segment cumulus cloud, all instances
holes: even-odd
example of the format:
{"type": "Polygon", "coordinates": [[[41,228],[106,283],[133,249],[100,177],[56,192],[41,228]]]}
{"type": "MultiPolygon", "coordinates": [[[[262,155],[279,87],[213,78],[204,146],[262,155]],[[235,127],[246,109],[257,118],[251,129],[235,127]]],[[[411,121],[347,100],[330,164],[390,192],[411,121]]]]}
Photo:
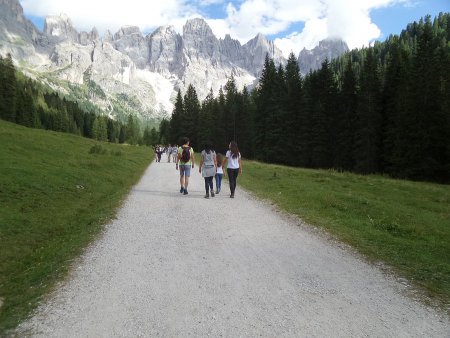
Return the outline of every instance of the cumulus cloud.
{"type": "Polygon", "coordinates": [[[173,25],[180,33],[186,20],[195,17],[204,17],[216,35],[223,38],[227,33],[244,44],[259,33],[271,36],[280,36],[274,41],[286,56],[292,51],[296,54],[303,48],[311,49],[315,47],[319,41],[329,37],[338,37],[344,39],[351,48],[367,45],[381,34],[380,29],[370,20],[370,12],[375,9],[391,6],[401,3],[406,5],[415,0],[190,0],[151,0],[128,0],[124,2],[105,0],[38,0],[21,0],[25,13],[38,16],[66,14],[70,17],[78,30],[89,30],[95,25],[101,34],[108,29],[115,33],[123,25],[137,25],[144,32],[150,32],[161,25],[173,25]],[[302,31],[291,31],[300,21],[304,27],[302,31]],[[214,16],[209,10],[215,8],[214,16]],[[220,9],[223,14],[221,18],[218,14],[220,9]]]}
{"type": "Polygon", "coordinates": [[[318,0],[314,1],[308,0],[246,0],[237,8],[231,3],[228,9],[228,16],[221,25],[215,23],[220,29],[217,33],[222,34],[228,28],[227,32],[241,41],[245,41],[255,36],[255,32],[260,32],[266,35],[275,35],[288,30],[290,26],[298,22],[304,22],[304,30],[291,32],[287,36],[275,39],[276,44],[286,56],[292,51],[297,55],[302,48],[310,49],[315,47],[319,41],[329,37],[342,38],[352,48],[360,47],[369,43],[380,36],[380,29],[370,20],[370,10],[391,6],[399,3],[410,4],[410,0],[318,0]]]}
{"type": "Polygon", "coordinates": [[[71,19],[78,30],[84,30],[88,31],[95,26],[100,32],[104,32],[108,29],[112,31],[116,31],[121,27],[127,25],[132,25],[139,26],[142,31],[151,30],[163,25],[171,24],[176,21],[193,15],[196,9],[192,7],[183,0],[169,0],[157,1],[135,0],[128,0],[124,2],[105,0],[79,0],[75,1],[71,0],[21,0],[25,13],[40,16],[67,14],[71,19]]]}

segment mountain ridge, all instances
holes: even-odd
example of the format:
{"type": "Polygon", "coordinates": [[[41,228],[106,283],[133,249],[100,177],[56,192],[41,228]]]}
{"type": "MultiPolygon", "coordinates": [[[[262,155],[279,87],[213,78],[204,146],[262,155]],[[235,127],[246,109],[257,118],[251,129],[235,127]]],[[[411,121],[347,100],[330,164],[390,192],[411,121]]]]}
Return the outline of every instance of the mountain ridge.
{"type": "Polygon", "coordinates": [[[113,35],[109,30],[101,37],[94,26],[90,32],[78,32],[67,15],[51,16],[46,17],[42,33],[24,16],[23,10],[18,0],[0,0],[0,53],[11,53],[14,60],[26,69],[44,76],[51,82],[52,77],[81,86],[97,86],[103,91],[104,95],[89,98],[112,117],[122,114],[134,114],[149,118],[161,118],[170,114],[173,108],[173,100],[178,90],[184,92],[189,84],[194,85],[201,100],[212,90],[216,94],[232,75],[238,88],[255,86],[264,64],[266,54],[273,58],[276,64],[286,65],[286,60],[275,44],[260,33],[243,45],[229,35],[224,38],[217,38],[205,20],[200,18],[186,20],[182,34],[177,33],[173,26],[163,26],[144,36],[138,26],[123,26],[113,35]],[[117,109],[116,100],[123,97],[123,93],[135,103],[131,106],[126,102],[121,102],[122,111],[117,109]]]}

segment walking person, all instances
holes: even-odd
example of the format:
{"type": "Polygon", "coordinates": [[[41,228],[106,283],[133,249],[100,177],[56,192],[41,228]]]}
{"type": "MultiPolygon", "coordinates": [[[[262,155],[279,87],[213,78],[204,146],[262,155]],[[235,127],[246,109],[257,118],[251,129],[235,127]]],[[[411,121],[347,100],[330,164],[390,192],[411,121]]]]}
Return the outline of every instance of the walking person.
{"type": "Polygon", "coordinates": [[[178,149],[177,145],[174,145],[171,150],[172,161],[175,163],[176,163],[178,153],[178,149]]]}
{"type": "Polygon", "coordinates": [[[199,168],[199,173],[201,173],[204,178],[205,182],[205,189],[206,191],[205,198],[209,198],[209,196],[214,197],[213,179],[214,175],[215,177],[217,164],[216,159],[216,155],[214,151],[210,142],[206,142],[205,148],[201,153],[201,158],[199,168]]]}
{"type": "Polygon", "coordinates": [[[172,147],[170,143],[169,146],[167,148],[167,155],[168,163],[170,163],[172,155],[172,147]]]}
{"type": "Polygon", "coordinates": [[[238,178],[239,173],[242,174],[242,166],[241,155],[239,151],[237,143],[235,141],[231,141],[229,145],[229,149],[226,154],[224,161],[223,166],[227,165],[227,173],[229,181],[230,191],[230,198],[234,198],[237,181],[237,176],[238,178]]]}
{"type": "Polygon", "coordinates": [[[161,160],[162,150],[161,146],[157,145],[159,146],[156,146],[155,151],[157,156],[156,161],[156,162],[160,162],[161,160]]]}
{"type": "Polygon", "coordinates": [[[220,193],[221,189],[221,185],[223,176],[223,160],[224,162],[223,155],[219,153],[216,156],[216,163],[217,163],[215,179],[216,183],[216,194],[220,193]]]}
{"type": "Polygon", "coordinates": [[[182,146],[178,148],[177,154],[176,165],[176,170],[180,170],[180,193],[187,195],[189,190],[187,190],[189,183],[190,171],[194,166],[195,161],[193,148],[190,146],[190,142],[189,138],[185,137],[182,142],[184,142],[182,146]]]}

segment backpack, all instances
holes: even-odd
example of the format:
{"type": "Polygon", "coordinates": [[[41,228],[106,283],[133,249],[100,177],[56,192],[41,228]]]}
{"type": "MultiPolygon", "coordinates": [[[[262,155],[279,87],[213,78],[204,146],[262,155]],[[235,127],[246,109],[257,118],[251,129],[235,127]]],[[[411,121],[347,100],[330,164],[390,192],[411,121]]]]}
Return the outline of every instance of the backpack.
{"type": "Polygon", "coordinates": [[[190,160],[190,147],[183,147],[182,150],[181,157],[181,161],[185,163],[189,162],[190,160]]]}
{"type": "Polygon", "coordinates": [[[209,154],[205,151],[204,160],[203,165],[206,167],[213,167],[214,165],[214,152],[211,150],[209,154]]]}

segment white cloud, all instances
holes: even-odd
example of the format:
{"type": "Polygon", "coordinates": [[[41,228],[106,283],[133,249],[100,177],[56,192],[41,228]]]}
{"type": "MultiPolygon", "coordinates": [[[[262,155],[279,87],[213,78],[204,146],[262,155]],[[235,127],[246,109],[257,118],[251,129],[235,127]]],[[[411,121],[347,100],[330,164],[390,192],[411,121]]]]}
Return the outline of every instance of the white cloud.
{"type": "Polygon", "coordinates": [[[78,30],[89,30],[95,25],[101,33],[108,29],[114,33],[123,25],[138,25],[143,32],[149,32],[162,25],[174,25],[178,32],[182,32],[182,27],[187,19],[201,16],[205,18],[216,35],[223,38],[227,34],[243,43],[261,33],[267,35],[275,35],[289,31],[285,37],[276,38],[275,42],[286,56],[293,50],[296,55],[303,48],[312,49],[321,40],[328,37],[339,37],[344,39],[351,48],[367,45],[382,34],[379,29],[371,20],[369,15],[371,10],[391,6],[397,4],[410,5],[413,0],[190,0],[128,0],[124,2],[105,0],[21,0],[25,13],[40,16],[66,14],[70,17],[78,30]],[[217,12],[209,17],[204,11],[214,7],[227,8],[222,18],[218,18],[217,12]],[[304,30],[292,32],[290,28],[300,22],[304,24],[304,30]]]}
{"type": "Polygon", "coordinates": [[[26,14],[30,14],[38,16],[57,15],[63,13],[68,15],[78,30],[84,30],[88,31],[95,26],[101,33],[108,29],[115,33],[121,26],[130,25],[139,26],[142,31],[152,30],[159,26],[170,24],[178,19],[184,18],[192,15],[193,9],[182,0],[167,0],[157,1],[135,0],[128,0],[124,2],[105,0],[79,0],[75,1],[71,0],[22,0],[21,2],[26,14]]]}
{"type": "Polygon", "coordinates": [[[268,35],[275,35],[289,30],[289,26],[300,22],[304,22],[304,30],[291,32],[287,36],[275,39],[276,44],[286,56],[292,51],[297,55],[302,48],[312,49],[322,40],[328,37],[338,37],[346,41],[350,48],[360,47],[369,43],[380,36],[380,30],[371,20],[369,15],[371,10],[390,6],[401,3],[405,5],[410,4],[412,0],[281,0],[244,0],[238,7],[232,3],[227,4],[227,17],[210,23],[215,34],[221,37],[228,33],[233,37],[244,43],[255,36],[258,32],[268,35]]]}

